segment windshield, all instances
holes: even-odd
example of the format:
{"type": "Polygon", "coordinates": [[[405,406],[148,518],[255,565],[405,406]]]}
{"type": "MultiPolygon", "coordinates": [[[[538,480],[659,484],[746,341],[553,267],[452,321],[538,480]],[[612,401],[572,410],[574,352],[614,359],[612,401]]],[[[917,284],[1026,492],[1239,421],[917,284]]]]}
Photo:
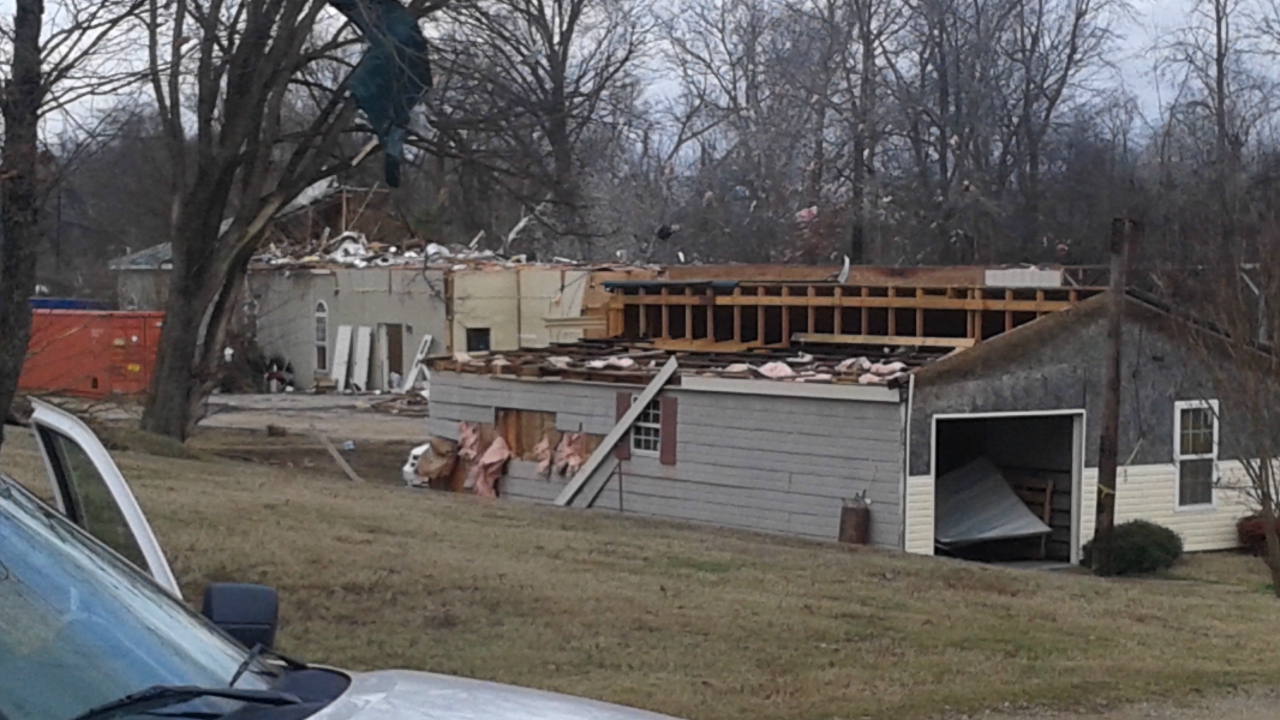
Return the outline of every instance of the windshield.
{"type": "MultiPolygon", "coordinates": [[[[223,637],[200,617],[125,561],[8,480],[0,476],[0,717],[9,720],[68,720],[89,709],[155,685],[226,686],[247,654],[245,649],[223,637]]],[[[261,674],[248,673],[237,682],[237,689],[268,688],[261,674]]]]}

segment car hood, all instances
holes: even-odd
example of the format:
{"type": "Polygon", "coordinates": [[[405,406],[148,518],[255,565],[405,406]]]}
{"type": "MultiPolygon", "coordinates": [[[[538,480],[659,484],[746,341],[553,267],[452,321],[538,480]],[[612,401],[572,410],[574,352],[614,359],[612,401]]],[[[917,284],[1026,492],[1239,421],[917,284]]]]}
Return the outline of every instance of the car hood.
{"type": "Polygon", "coordinates": [[[419,672],[392,670],[351,675],[352,681],[346,692],[320,712],[312,716],[311,720],[676,720],[670,717],[632,708],[565,695],[477,680],[419,672]]]}

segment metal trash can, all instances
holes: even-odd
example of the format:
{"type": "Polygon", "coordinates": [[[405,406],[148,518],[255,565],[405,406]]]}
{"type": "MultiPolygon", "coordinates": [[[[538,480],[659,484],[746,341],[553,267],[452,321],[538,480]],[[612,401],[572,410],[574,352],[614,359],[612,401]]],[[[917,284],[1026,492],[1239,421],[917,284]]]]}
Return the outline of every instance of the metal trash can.
{"type": "Polygon", "coordinates": [[[845,501],[841,511],[838,539],[841,543],[860,545],[868,545],[870,540],[870,524],[871,520],[869,503],[865,499],[865,494],[861,494],[854,499],[845,501]]]}

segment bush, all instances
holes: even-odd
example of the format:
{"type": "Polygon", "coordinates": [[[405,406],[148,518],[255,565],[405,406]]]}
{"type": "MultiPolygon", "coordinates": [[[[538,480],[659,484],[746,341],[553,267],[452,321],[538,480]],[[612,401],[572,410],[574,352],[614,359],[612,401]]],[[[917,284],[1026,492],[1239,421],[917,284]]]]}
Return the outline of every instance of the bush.
{"type": "MultiPolygon", "coordinates": [[[[1183,547],[1181,538],[1174,530],[1145,520],[1133,520],[1116,526],[1112,531],[1112,556],[1110,568],[1097,569],[1101,575],[1126,575],[1151,573],[1172,567],[1182,555],[1183,547]]],[[[1093,567],[1093,540],[1082,548],[1082,561],[1085,566],[1093,567]]]]}
{"type": "MultiPolygon", "coordinates": [[[[1241,547],[1259,557],[1265,557],[1267,553],[1266,549],[1265,520],[1260,515],[1251,515],[1240,519],[1237,523],[1237,529],[1238,537],[1241,547]]],[[[1280,518],[1274,521],[1278,532],[1280,532],[1280,518]]]]}

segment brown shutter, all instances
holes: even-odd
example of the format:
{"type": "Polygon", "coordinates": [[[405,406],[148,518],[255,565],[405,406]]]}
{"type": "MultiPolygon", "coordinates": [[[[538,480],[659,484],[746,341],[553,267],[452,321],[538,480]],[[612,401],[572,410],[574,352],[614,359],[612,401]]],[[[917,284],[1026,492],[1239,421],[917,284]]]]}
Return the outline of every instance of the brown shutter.
{"type": "Polygon", "coordinates": [[[676,453],[677,439],[677,398],[672,396],[664,395],[660,397],[660,462],[664,465],[675,465],[677,461],[676,453]]]}
{"type": "MultiPolygon", "coordinates": [[[[620,421],[630,408],[632,403],[632,395],[628,392],[619,392],[616,396],[616,420],[620,421]]],[[[631,445],[629,433],[624,433],[622,437],[615,446],[615,455],[617,459],[622,460],[630,459],[631,455],[631,445]]]]}

